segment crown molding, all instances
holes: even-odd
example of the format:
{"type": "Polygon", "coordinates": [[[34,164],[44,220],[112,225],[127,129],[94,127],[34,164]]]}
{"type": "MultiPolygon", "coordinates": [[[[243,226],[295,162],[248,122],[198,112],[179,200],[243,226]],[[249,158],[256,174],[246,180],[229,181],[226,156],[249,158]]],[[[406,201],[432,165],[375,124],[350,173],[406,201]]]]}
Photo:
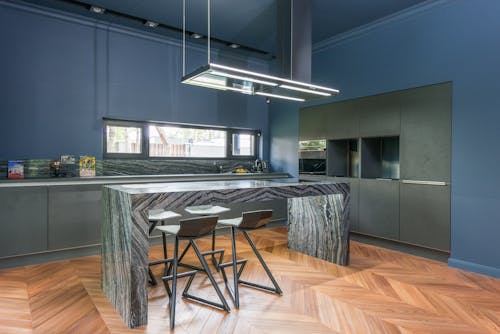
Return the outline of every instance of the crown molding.
{"type": "Polygon", "coordinates": [[[386,25],[398,22],[403,21],[416,15],[427,11],[439,6],[452,4],[452,0],[428,0],[423,2],[376,20],[366,24],[336,35],[319,42],[314,43],[312,53],[318,53],[341,44],[355,38],[360,37],[386,25]]]}
{"type": "MultiPolygon", "coordinates": [[[[0,7],[5,7],[43,16],[62,21],[69,22],[101,30],[108,31],[169,45],[175,47],[182,48],[182,44],[181,40],[167,36],[160,35],[155,33],[141,30],[113,23],[95,19],[77,14],[71,13],[56,9],[30,3],[26,3],[21,0],[0,0],[0,7]]],[[[223,54],[222,57],[232,59],[236,61],[242,61],[248,64],[253,64],[259,66],[269,66],[269,61],[249,56],[246,57],[235,54],[223,54]]],[[[193,51],[203,52],[207,52],[207,48],[187,42],[186,48],[193,51]]],[[[211,47],[218,52],[223,51],[219,47],[211,47]]]]}

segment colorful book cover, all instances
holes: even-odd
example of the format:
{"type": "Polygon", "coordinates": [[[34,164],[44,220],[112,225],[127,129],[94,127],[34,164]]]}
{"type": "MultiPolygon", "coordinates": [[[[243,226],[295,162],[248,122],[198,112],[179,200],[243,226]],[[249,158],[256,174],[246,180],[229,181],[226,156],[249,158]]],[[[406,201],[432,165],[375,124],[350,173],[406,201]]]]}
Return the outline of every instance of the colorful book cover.
{"type": "Polygon", "coordinates": [[[80,156],[79,165],[80,177],[88,177],[95,176],[96,174],[95,168],[96,164],[96,158],[92,156],[80,156]]]}
{"type": "Polygon", "coordinates": [[[16,160],[14,161],[8,161],[8,178],[11,179],[20,179],[24,178],[24,165],[23,161],[16,160]]]}

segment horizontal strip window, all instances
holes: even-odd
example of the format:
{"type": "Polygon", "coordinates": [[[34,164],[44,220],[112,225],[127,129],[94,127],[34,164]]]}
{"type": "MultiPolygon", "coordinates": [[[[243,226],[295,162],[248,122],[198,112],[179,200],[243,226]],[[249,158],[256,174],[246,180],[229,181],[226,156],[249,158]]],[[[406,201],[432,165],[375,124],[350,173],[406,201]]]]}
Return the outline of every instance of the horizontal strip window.
{"type": "Polygon", "coordinates": [[[198,125],[156,122],[143,122],[119,120],[104,119],[103,134],[103,158],[164,159],[252,159],[259,157],[259,139],[262,134],[259,130],[228,128],[198,125]]]}

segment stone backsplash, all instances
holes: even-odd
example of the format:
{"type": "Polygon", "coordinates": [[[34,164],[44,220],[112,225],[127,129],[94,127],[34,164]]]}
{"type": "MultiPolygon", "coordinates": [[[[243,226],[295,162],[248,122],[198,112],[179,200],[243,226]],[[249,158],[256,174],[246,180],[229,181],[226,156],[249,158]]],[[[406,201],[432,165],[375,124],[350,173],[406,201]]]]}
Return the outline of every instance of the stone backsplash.
{"type": "MultiPolygon", "coordinates": [[[[174,174],[204,174],[211,173],[230,172],[238,168],[244,168],[250,170],[254,164],[253,160],[204,160],[200,159],[178,160],[147,160],[125,159],[96,160],[96,176],[103,176],[134,175],[151,175],[174,174]]],[[[51,159],[38,159],[34,160],[20,160],[24,162],[24,172],[25,178],[47,178],[51,177],[51,173],[49,165],[51,159]]],[[[4,160],[0,162],[0,179],[7,179],[7,161],[4,160]]]]}

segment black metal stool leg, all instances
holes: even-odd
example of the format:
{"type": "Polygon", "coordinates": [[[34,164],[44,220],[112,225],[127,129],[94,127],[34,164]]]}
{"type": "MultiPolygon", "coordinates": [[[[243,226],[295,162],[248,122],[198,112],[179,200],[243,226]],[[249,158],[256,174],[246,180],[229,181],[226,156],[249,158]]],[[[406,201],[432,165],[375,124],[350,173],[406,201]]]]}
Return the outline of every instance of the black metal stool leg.
{"type": "Polygon", "coordinates": [[[152,286],[156,286],[157,284],[157,282],[151,269],[149,267],[148,269],[148,273],[150,277],[150,281],[149,282],[152,286]]]}
{"type": "Polygon", "coordinates": [[[248,234],[245,230],[242,230],[243,234],[247,240],[261,264],[266,272],[267,275],[271,281],[274,286],[274,289],[269,287],[264,286],[250,282],[240,280],[240,283],[253,287],[263,289],[277,293],[281,295],[282,291],[272,274],[267,265],[263,259],[260,253],[251,239],[248,234]]]}
{"type": "MultiPolygon", "coordinates": [[[[222,260],[217,263],[217,261],[215,257],[215,253],[212,253],[211,257],[213,265],[215,266],[217,272],[219,272],[219,268],[218,266],[222,260]]],[[[215,244],[216,234],[215,229],[212,233],[212,252],[215,252],[215,244]]]]}
{"type": "Polygon", "coordinates": [[[215,303],[195,296],[190,295],[186,293],[185,294],[186,297],[196,300],[221,308],[227,311],[230,311],[230,308],[226,301],[215,280],[211,272],[208,267],[208,265],[202,254],[199,250],[194,240],[189,240],[204,270],[208,277],[218,296],[222,304],[215,303]]]}
{"type": "Polygon", "coordinates": [[[239,294],[238,283],[239,277],[237,269],[236,249],[235,234],[235,228],[231,226],[231,231],[232,253],[233,273],[234,301],[237,309],[238,307],[239,309],[239,294]]]}
{"type": "Polygon", "coordinates": [[[175,238],[174,248],[173,261],[173,268],[172,289],[172,294],[170,300],[170,327],[173,329],[175,325],[175,318],[176,296],[177,280],[178,258],[178,248],[179,240],[177,236],[175,238]]]}

